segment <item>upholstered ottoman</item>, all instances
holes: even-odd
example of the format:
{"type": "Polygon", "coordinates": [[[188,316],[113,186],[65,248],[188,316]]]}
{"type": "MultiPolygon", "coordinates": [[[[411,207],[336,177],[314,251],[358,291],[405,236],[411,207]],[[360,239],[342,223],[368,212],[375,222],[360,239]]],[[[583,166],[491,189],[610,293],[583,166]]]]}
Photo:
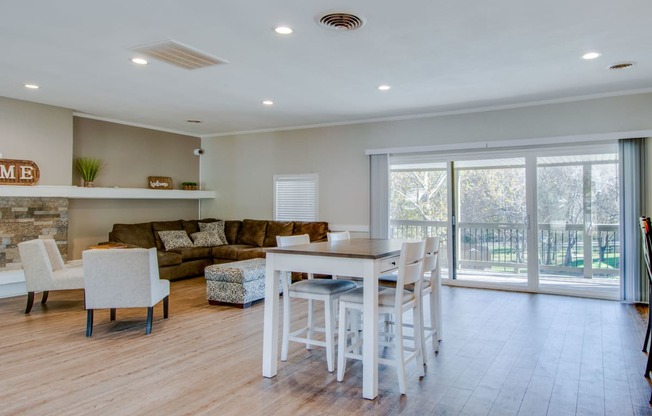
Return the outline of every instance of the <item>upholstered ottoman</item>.
{"type": "Polygon", "coordinates": [[[208,302],[213,305],[224,304],[228,304],[244,308],[249,307],[252,302],[265,298],[265,259],[256,258],[242,261],[212,265],[205,268],[206,290],[208,302]]]}

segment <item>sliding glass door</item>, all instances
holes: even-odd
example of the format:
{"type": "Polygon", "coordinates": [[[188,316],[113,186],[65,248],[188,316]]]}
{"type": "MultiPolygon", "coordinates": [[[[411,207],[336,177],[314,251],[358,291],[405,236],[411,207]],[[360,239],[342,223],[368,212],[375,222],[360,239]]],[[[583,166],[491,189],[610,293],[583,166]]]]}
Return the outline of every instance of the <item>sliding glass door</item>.
{"type": "Polygon", "coordinates": [[[526,175],[525,158],[496,158],[490,159],[453,162],[456,180],[457,208],[456,234],[457,238],[457,279],[464,279],[497,283],[527,285],[526,175]]]}
{"type": "Polygon", "coordinates": [[[543,290],[587,291],[605,295],[616,294],[619,287],[620,263],[620,245],[618,233],[619,209],[618,161],[616,153],[603,153],[599,154],[543,156],[537,158],[537,192],[539,283],[543,290]]]}
{"type": "Polygon", "coordinates": [[[391,157],[390,162],[390,234],[392,238],[421,238],[438,234],[442,240],[442,275],[457,282],[488,287],[519,287],[524,290],[574,294],[618,299],[620,269],[618,156],[614,145],[596,147],[530,150],[510,153],[454,156],[428,155],[391,157]]]}
{"type": "Polygon", "coordinates": [[[448,224],[449,218],[448,212],[449,184],[448,186],[449,177],[446,163],[398,163],[395,159],[390,171],[390,234],[391,238],[410,239],[421,239],[431,236],[440,236],[440,258],[443,276],[448,278],[448,233],[450,229],[448,224]]]}

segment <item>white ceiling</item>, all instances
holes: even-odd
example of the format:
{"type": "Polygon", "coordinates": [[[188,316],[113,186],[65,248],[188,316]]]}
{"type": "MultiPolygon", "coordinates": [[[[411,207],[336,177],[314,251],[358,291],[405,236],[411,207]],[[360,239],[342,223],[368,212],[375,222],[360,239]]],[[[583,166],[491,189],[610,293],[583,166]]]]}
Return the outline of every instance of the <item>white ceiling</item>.
{"type": "Polygon", "coordinates": [[[0,0],[0,96],[59,106],[96,117],[204,136],[234,132],[285,128],[434,113],[647,91],[652,89],[652,0],[495,0],[410,0],[401,2],[385,0],[247,0],[130,0],[96,1],[83,0],[49,1],[0,0]],[[226,60],[229,64],[188,71],[156,60],[143,67],[131,63],[132,47],[170,39],[226,60]],[[367,20],[363,28],[350,32],[331,31],[315,24],[315,17],[327,11],[349,11],[367,20]],[[283,37],[274,33],[271,28],[282,23],[292,26],[295,34],[283,37]],[[614,71],[606,67],[624,61],[635,62],[633,69],[614,71]],[[588,51],[601,51],[602,57],[588,62],[580,57],[588,51]],[[376,89],[383,82],[393,87],[385,93],[376,89]],[[260,101],[271,98],[276,105],[266,108],[260,101]],[[41,89],[27,90],[24,83],[37,83],[41,89]],[[187,124],[188,119],[202,119],[202,124],[187,124]]]}

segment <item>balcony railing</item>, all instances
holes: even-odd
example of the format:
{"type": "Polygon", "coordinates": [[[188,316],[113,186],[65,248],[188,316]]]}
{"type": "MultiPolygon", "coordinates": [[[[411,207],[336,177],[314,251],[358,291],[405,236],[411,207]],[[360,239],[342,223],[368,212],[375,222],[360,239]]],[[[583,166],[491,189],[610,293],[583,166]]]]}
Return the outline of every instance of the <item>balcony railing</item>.
{"type": "MultiPolygon", "coordinates": [[[[620,246],[618,225],[593,224],[590,235],[585,236],[584,225],[578,224],[540,223],[536,231],[538,244],[537,251],[540,272],[558,275],[608,277],[619,276],[620,246]],[[591,273],[584,273],[586,259],[590,261],[591,273]],[[591,252],[585,256],[584,247],[590,247],[591,252]]],[[[470,223],[460,222],[458,230],[459,238],[458,267],[498,272],[523,273],[527,271],[527,231],[523,224],[493,223],[470,223]]],[[[393,238],[423,239],[427,236],[440,236],[444,248],[447,244],[447,223],[442,221],[392,220],[390,233],[393,238]]]]}

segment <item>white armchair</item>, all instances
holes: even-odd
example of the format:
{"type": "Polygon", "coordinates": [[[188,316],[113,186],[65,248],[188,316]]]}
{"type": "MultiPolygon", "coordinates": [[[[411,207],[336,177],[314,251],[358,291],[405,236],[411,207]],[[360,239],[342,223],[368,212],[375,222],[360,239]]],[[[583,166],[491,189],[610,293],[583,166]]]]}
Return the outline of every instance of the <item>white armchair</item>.
{"type": "Polygon", "coordinates": [[[87,311],[87,327],[86,334],[89,338],[92,334],[93,322],[93,310],[98,309],[110,309],[110,319],[115,321],[116,308],[148,307],[146,327],[146,335],[151,333],[154,306],[163,299],[164,319],[168,319],[168,302],[170,290],[169,281],[160,279],[159,275],[156,249],[105,249],[87,250],[82,253],[84,273],[85,291],[85,303],[87,311]]]}
{"type": "Polygon", "coordinates": [[[25,313],[30,313],[33,305],[35,291],[43,291],[41,304],[45,304],[50,290],[84,289],[83,268],[79,265],[65,265],[55,241],[51,239],[36,239],[18,243],[18,248],[25,277],[27,292],[27,302],[25,313]]]}

